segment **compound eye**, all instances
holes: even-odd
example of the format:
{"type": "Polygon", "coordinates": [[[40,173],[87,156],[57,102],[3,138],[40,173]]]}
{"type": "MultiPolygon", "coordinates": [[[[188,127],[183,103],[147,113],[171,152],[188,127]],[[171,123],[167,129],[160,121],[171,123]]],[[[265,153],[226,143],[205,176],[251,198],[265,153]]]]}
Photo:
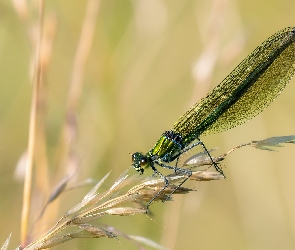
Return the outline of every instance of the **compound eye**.
{"type": "Polygon", "coordinates": [[[132,154],[132,162],[134,162],[136,157],[135,154],[136,153],[132,154]]]}
{"type": "Polygon", "coordinates": [[[142,159],[140,161],[140,166],[142,167],[146,166],[147,162],[147,161],[146,157],[142,157],[142,159]]]}

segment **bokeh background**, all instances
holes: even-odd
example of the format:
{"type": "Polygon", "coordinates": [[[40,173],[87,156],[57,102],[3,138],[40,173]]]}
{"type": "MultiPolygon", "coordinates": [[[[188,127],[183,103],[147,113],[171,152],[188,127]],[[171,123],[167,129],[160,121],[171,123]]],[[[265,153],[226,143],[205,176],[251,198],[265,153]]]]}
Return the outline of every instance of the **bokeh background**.
{"type": "MultiPolygon", "coordinates": [[[[111,170],[111,175],[105,184],[110,186],[131,163],[130,153],[137,151],[146,152],[152,147],[163,131],[170,129],[175,121],[194,103],[225,78],[239,62],[266,38],[282,28],[295,25],[295,1],[285,0],[256,1],[252,0],[189,0],[185,1],[169,0],[121,0],[73,1],[51,0],[44,3],[44,32],[48,41],[45,59],[41,112],[45,134],[39,135],[35,167],[32,220],[36,219],[50,192],[63,177],[78,166],[78,171],[72,179],[73,183],[89,178],[100,179],[111,170]],[[97,12],[89,53],[78,69],[84,68],[81,73],[74,65],[88,2],[97,2],[97,12]],[[80,77],[82,84],[76,90],[73,105],[76,112],[72,117],[66,116],[74,80],[80,77]],[[68,149],[66,145],[70,137],[72,141],[68,149]],[[64,128],[65,120],[71,128],[64,128]]],[[[181,197],[176,195],[173,202],[154,204],[151,208],[153,213],[152,220],[144,216],[110,218],[101,222],[115,227],[125,233],[147,237],[170,249],[295,249],[295,181],[294,145],[289,145],[276,152],[270,152],[249,148],[243,148],[230,155],[222,165],[227,179],[213,182],[187,183],[197,191],[181,197]]],[[[32,89],[32,57],[35,51],[34,42],[38,20],[38,1],[4,0],[0,2],[0,214],[1,221],[0,238],[2,243],[12,231],[11,250],[20,244],[20,225],[23,189],[22,170],[24,153],[27,147],[32,89]]],[[[208,148],[220,147],[215,155],[221,154],[241,143],[276,136],[295,134],[295,83],[293,79],[280,97],[263,113],[244,125],[221,134],[203,137],[208,148]]],[[[81,199],[89,187],[62,195],[46,212],[46,221],[35,229],[33,235],[37,236],[53,225],[58,218],[81,199]]],[[[54,249],[138,249],[135,245],[121,237],[120,241],[112,239],[74,240],[54,249]]]]}

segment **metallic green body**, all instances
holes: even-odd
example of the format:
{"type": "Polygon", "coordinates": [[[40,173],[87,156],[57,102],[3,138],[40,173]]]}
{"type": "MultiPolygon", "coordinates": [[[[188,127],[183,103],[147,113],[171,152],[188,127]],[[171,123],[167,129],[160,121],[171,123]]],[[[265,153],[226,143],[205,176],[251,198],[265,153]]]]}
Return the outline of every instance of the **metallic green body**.
{"type": "Polygon", "coordinates": [[[147,153],[151,157],[163,159],[161,160],[165,162],[169,162],[172,160],[170,159],[175,159],[175,156],[178,156],[180,151],[183,149],[183,145],[180,141],[176,141],[175,136],[176,138],[176,135],[179,140],[182,138],[177,135],[172,133],[172,136],[170,131],[168,131],[166,131],[160,138],[157,142],[152,150],[147,153]],[[170,132],[170,136],[169,133],[169,132],[170,132]]]}

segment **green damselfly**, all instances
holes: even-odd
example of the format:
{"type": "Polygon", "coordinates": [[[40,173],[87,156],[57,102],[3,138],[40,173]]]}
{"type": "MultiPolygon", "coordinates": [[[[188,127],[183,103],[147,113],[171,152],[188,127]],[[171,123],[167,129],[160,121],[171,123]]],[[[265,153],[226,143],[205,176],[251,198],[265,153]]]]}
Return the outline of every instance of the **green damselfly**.
{"type": "MultiPolygon", "coordinates": [[[[146,168],[151,167],[155,173],[161,176],[165,182],[165,186],[160,190],[158,194],[168,186],[168,181],[166,177],[157,170],[156,165],[165,168],[171,169],[177,172],[185,173],[188,176],[178,187],[182,185],[191,175],[191,171],[177,166],[172,166],[168,164],[178,159],[184,153],[198,145],[202,145],[204,149],[209,155],[216,170],[222,174],[224,173],[212,159],[208,151],[203,143],[200,139],[200,136],[221,132],[237,126],[253,118],[265,109],[283,90],[294,74],[295,70],[295,27],[289,27],[279,31],[270,37],[259,46],[238,65],[227,77],[204,98],[199,101],[190,109],[176,122],[171,130],[164,132],[152,149],[145,154],[137,152],[132,155],[133,166],[138,172],[143,173],[146,168]]],[[[155,197],[148,204],[148,207],[155,198],[155,197]]]]}

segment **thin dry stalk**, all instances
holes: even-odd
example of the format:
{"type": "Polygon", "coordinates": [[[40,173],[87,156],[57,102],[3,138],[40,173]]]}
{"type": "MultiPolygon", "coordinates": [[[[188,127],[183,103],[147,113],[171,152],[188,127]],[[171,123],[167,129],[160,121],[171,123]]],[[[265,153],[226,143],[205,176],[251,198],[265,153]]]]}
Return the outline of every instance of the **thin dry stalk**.
{"type": "Polygon", "coordinates": [[[26,168],[24,186],[24,191],[22,212],[21,227],[21,244],[24,245],[26,244],[26,238],[28,234],[29,218],[31,207],[32,180],[33,174],[33,162],[35,150],[35,144],[37,113],[37,103],[39,91],[41,83],[42,68],[40,62],[40,51],[42,36],[42,31],[43,9],[43,1],[41,0],[39,2],[39,24],[38,28],[39,30],[38,34],[39,34],[36,50],[35,65],[34,70],[33,87],[33,91],[31,109],[30,119],[29,132],[28,151],[26,161],[26,168]]]}
{"type": "MultiPolygon", "coordinates": [[[[49,186],[50,181],[48,158],[47,151],[46,125],[47,103],[48,105],[46,79],[49,65],[51,60],[53,42],[55,38],[56,22],[56,16],[51,13],[45,13],[44,15],[43,28],[42,41],[40,53],[40,65],[42,69],[42,77],[40,86],[39,91],[37,105],[36,140],[35,142],[38,147],[36,147],[34,159],[35,169],[34,173],[37,178],[35,178],[35,196],[33,202],[35,205],[36,203],[35,207],[41,207],[44,203],[44,198],[49,196],[50,190],[49,186]]],[[[47,216],[43,216],[41,220],[37,221],[42,225],[47,224],[50,219],[48,213],[47,216]]],[[[40,227],[35,226],[36,230],[41,230],[40,227]]],[[[39,209],[35,209],[35,211],[39,211],[39,209]]]]}
{"type": "MultiPolygon", "coordinates": [[[[48,175],[48,167],[45,130],[46,97],[46,91],[43,80],[46,76],[46,72],[51,58],[51,52],[53,41],[55,37],[56,21],[55,16],[51,14],[47,15],[43,14],[42,20],[38,19],[36,21],[33,14],[35,9],[28,10],[27,1],[23,0],[14,0],[13,2],[15,10],[22,22],[27,32],[27,36],[31,46],[32,51],[31,55],[32,61],[31,69],[33,69],[34,74],[30,74],[32,77],[32,86],[35,86],[36,78],[39,83],[37,87],[38,88],[37,93],[32,95],[34,99],[34,105],[32,99],[32,106],[36,110],[35,118],[35,132],[34,136],[34,144],[39,146],[34,148],[34,156],[34,160],[33,164],[37,167],[35,171],[36,179],[36,188],[39,196],[36,200],[43,202],[39,197],[47,197],[49,192],[48,175]],[[39,76],[35,76],[38,74],[38,70],[40,71],[39,76]]],[[[46,217],[43,217],[43,221],[38,222],[45,224],[46,217]]],[[[32,5],[37,8],[41,6],[32,5]]]]}

